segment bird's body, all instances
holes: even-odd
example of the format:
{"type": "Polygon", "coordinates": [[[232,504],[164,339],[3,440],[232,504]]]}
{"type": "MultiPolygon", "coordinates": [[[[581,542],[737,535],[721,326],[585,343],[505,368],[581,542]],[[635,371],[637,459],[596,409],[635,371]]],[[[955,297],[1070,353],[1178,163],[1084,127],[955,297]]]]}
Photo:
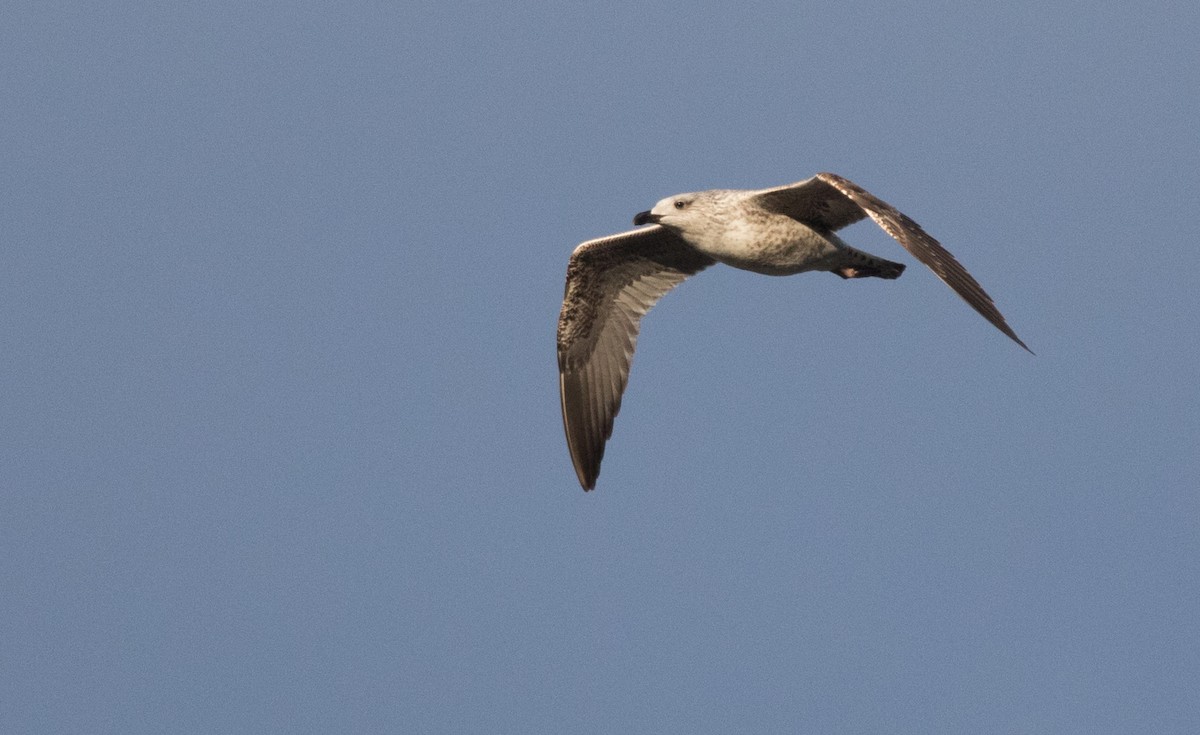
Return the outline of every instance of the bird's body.
{"type": "Polygon", "coordinates": [[[716,262],[767,275],[788,275],[815,270],[832,272],[844,278],[874,277],[897,278],[906,266],[856,250],[835,234],[836,230],[870,216],[1004,334],[1028,349],[1009,327],[984,290],[944,248],[906,216],[848,180],[834,174],[823,173],[797,184],[761,190],[713,190],[668,197],[634,218],[634,225],[653,225],[580,244],[571,256],[558,331],[560,392],[566,437],[577,474],[583,489],[592,490],[627,380],[641,318],[659,298],[684,279],[716,262]]]}
{"type": "Polygon", "coordinates": [[[830,270],[843,264],[850,252],[857,252],[831,231],[821,232],[802,221],[781,213],[770,211],[754,205],[752,200],[761,192],[750,190],[713,190],[688,195],[687,205],[694,214],[676,226],[676,233],[683,241],[716,261],[741,269],[766,275],[785,276],[812,270],[830,270]]]}

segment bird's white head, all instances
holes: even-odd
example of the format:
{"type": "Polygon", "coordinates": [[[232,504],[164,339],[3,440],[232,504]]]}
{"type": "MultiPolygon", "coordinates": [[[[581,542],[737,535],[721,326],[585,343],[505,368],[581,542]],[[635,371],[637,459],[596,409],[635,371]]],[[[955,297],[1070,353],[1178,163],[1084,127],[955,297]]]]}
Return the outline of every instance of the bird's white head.
{"type": "Polygon", "coordinates": [[[633,220],[635,225],[658,224],[671,229],[688,243],[706,253],[719,251],[731,218],[731,207],[735,204],[738,192],[729,190],[708,190],[699,192],[680,194],[660,200],[651,210],[640,213],[633,220]]]}
{"type": "Polygon", "coordinates": [[[704,203],[708,192],[679,194],[662,199],[650,210],[636,214],[633,221],[633,225],[660,224],[681,232],[686,232],[696,226],[700,220],[706,219],[704,203]]]}

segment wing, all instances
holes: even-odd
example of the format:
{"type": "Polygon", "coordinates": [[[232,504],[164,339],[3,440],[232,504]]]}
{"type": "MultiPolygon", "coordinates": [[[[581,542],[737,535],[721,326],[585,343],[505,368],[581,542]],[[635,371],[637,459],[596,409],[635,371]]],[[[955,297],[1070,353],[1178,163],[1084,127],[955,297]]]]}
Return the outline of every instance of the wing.
{"type": "Polygon", "coordinates": [[[605,445],[610,435],[627,381],[642,316],[666,293],[691,275],[716,262],[664,228],[656,225],[582,243],[573,253],[568,264],[565,292],[557,333],[561,406],[567,443],[579,481],[585,490],[592,490],[597,479],[605,445]]]}
{"type": "Polygon", "coordinates": [[[1032,352],[1011,328],[982,287],[952,255],[914,221],[893,207],[847,179],[832,173],[820,173],[814,178],[831,186],[859,207],[885,231],[932,271],[980,314],[998,329],[1028,351],[1032,352]]]}
{"type": "Polygon", "coordinates": [[[754,198],[756,203],[768,210],[791,217],[823,233],[833,232],[865,219],[867,214],[862,207],[841,193],[838,189],[817,176],[797,183],[760,191],[754,198]]]}
{"type": "Polygon", "coordinates": [[[869,216],[885,231],[932,271],[990,323],[1026,350],[1032,352],[1011,328],[982,287],[951,254],[914,221],[893,207],[847,179],[832,173],[820,173],[813,178],[788,186],[765,190],[756,197],[762,206],[797,219],[819,230],[834,231],[869,216]]]}

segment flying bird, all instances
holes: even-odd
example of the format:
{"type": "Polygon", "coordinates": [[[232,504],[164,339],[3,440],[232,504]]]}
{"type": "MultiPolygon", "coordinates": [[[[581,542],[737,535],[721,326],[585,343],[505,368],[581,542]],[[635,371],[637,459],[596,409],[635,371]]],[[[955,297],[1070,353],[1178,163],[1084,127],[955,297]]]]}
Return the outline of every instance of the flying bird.
{"type": "Polygon", "coordinates": [[[565,291],[557,332],[560,397],[567,444],[578,479],[585,491],[593,489],[627,381],[642,316],[665,294],[688,277],[718,262],[761,274],[783,276],[809,271],[829,271],[845,279],[868,277],[896,279],[906,266],[857,250],[834,233],[868,216],[932,271],[989,322],[1023,348],[1031,351],[1009,326],[983,288],[952,255],[910,218],[844,177],[828,172],[797,183],[763,190],[713,190],[669,196],[632,219],[637,229],[581,243],[568,261],[565,291]]]}

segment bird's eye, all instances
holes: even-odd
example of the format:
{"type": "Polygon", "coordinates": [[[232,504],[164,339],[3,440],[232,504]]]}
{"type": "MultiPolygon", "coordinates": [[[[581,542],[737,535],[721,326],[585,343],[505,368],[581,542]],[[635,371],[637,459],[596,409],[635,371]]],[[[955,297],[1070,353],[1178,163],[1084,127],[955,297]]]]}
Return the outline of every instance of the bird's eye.
{"type": "Polygon", "coordinates": [[[674,205],[675,209],[680,210],[684,209],[687,203],[682,200],[675,200],[674,205]]]}

